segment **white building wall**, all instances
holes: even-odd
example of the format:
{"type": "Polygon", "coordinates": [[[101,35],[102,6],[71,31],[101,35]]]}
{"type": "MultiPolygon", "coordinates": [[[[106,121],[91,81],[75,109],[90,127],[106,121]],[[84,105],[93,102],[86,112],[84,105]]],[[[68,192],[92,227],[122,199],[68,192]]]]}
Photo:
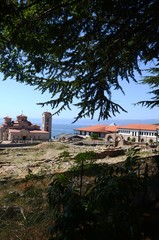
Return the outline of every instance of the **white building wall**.
{"type": "Polygon", "coordinates": [[[148,143],[149,143],[150,139],[154,142],[156,141],[156,131],[140,130],[134,130],[128,129],[130,130],[120,129],[119,132],[120,136],[121,134],[126,141],[128,138],[133,139],[131,138],[135,138],[136,143],[137,142],[141,142],[142,141],[148,143]]]}

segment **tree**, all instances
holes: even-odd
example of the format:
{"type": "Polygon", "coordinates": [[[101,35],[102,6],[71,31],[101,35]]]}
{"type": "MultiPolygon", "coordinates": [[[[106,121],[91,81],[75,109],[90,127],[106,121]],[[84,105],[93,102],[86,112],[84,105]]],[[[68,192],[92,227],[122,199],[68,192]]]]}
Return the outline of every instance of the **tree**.
{"type": "Polygon", "coordinates": [[[149,71],[151,75],[149,76],[147,76],[143,79],[142,84],[149,84],[151,89],[152,89],[152,91],[148,92],[154,96],[150,99],[152,100],[146,100],[138,102],[137,104],[140,104],[147,107],[152,108],[156,106],[159,106],[159,68],[155,67],[157,68],[153,68],[149,69],[149,71]]]}
{"type": "Polygon", "coordinates": [[[66,108],[70,108],[75,98],[79,101],[75,104],[79,109],[79,113],[76,119],[87,116],[93,118],[95,111],[99,110],[99,119],[105,119],[122,111],[126,111],[117,103],[112,101],[111,96],[113,89],[120,90],[124,93],[120,82],[124,80],[128,81],[135,80],[134,71],[142,72],[138,64],[141,60],[144,64],[154,59],[158,63],[159,55],[159,33],[158,29],[159,23],[159,4],[158,0],[120,0],[110,0],[106,1],[102,0],[38,0],[8,0],[2,1],[0,13],[0,32],[1,36],[0,45],[0,70],[4,75],[4,80],[9,77],[17,79],[16,81],[33,85],[43,93],[48,90],[51,95],[51,99],[44,103],[40,103],[42,106],[50,104],[53,108],[59,108],[55,113],[59,113],[66,108]]]}

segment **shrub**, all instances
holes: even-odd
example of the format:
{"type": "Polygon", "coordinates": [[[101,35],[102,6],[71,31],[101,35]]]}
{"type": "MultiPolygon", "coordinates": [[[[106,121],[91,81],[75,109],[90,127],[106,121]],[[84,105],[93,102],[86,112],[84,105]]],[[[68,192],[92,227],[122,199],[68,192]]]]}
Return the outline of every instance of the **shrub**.
{"type": "MultiPolygon", "coordinates": [[[[123,239],[131,240],[140,239],[140,223],[139,212],[134,203],[134,197],[143,189],[145,178],[139,178],[137,169],[139,166],[136,162],[140,159],[136,154],[136,150],[131,150],[126,160],[125,164],[121,167],[108,166],[102,175],[98,175],[92,184],[83,190],[82,195],[75,183],[73,177],[72,179],[63,174],[56,178],[55,179],[49,189],[48,195],[49,203],[53,213],[54,225],[53,223],[52,231],[54,238],[51,239],[61,240],[65,239],[66,240],[93,240],[97,239],[102,240],[107,238],[112,240],[123,239]]],[[[83,153],[76,155],[77,159],[83,162],[87,158],[93,153],[83,153]]]]}
{"type": "Polygon", "coordinates": [[[92,133],[91,136],[92,140],[98,140],[99,138],[98,139],[98,134],[96,133],[92,133]]]}
{"type": "Polygon", "coordinates": [[[150,139],[149,142],[149,144],[152,144],[153,143],[153,139],[150,139]]]}
{"type": "Polygon", "coordinates": [[[132,142],[136,142],[136,139],[134,138],[131,139],[132,142]]]}

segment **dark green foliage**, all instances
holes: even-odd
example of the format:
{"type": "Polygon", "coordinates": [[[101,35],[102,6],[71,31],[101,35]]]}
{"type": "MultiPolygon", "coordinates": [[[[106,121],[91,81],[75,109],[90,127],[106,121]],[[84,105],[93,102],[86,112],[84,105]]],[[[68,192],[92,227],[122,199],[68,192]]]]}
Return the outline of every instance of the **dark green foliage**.
{"type": "Polygon", "coordinates": [[[92,140],[98,140],[98,134],[94,133],[92,133],[91,136],[92,140]]]}
{"type": "Polygon", "coordinates": [[[59,158],[60,156],[60,160],[62,157],[63,161],[71,160],[70,159],[70,153],[68,151],[64,151],[60,154],[59,158]]]}
{"type": "Polygon", "coordinates": [[[131,141],[134,142],[137,140],[134,138],[132,138],[131,141]]]}
{"type": "Polygon", "coordinates": [[[152,96],[151,100],[146,100],[138,102],[137,104],[141,104],[143,106],[150,107],[148,108],[158,107],[159,105],[159,69],[157,66],[156,68],[152,68],[147,71],[152,75],[148,76],[147,76],[143,79],[142,84],[148,84],[150,87],[151,91],[148,93],[152,94],[153,98],[152,96]]]}
{"type": "Polygon", "coordinates": [[[99,119],[106,119],[124,110],[118,103],[113,101],[112,93],[115,89],[124,92],[121,86],[121,80],[129,81],[135,78],[134,71],[142,72],[139,66],[139,62],[146,63],[155,59],[158,64],[159,42],[159,34],[158,27],[159,23],[158,10],[159,4],[158,0],[146,0],[142,1],[136,0],[111,0],[107,1],[103,0],[81,0],[77,1],[69,0],[53,0],[25,1],[1,0],[0,19],[0,70],[4,75],[4,79],[10,77],[16,79],[16,81],[32,85],[43,93],[47,91],[50,93],[51,99],[44,103],[40,103],[42,106],[49,105],[58,113],[74,104],[79,108],[79,112],[76,118],[89,117],[93,118],[95,112],[99,109],[99,119]]]}
{"type": "Polygon", "coordinates": [[[83,178],[84,169],[87,165],[88,166],[90,167],[94,162],[97,158],[97,153],[96,153],[92,151],[87,151],[89,152],[84,152],[80,153],[75,156],[75,160],[79,168],[81,167],[80,182],[80,188],[79,186],[80,192],[80,197],[82,194],[83,178]]]}
{"type": "Polygon", "coordinates": [[[49,203],[53,213],[54,225],[53,230],[52,230],[55,235],[55,239],[69,239],[67,240],[76,239],[80,239],[80,234],[79,225],[83,226],[84,217],[85,213],[83,203],[80,201],[78,193],[74,187],[70,179],[67,178],[63,175],[59,175],[58,178],[54,180],[49,189],[48,195],[49,197],[49,203]]]}
{"type": "Polygon", "coordinates": [[[97,153],[96,153],[93,151],[86,151],[88,152],[83,152],[76,155],[75,158],[75,160],[79,165],[83,160],[85,164],[88,163],[93,163],[97,158],[97,153]]]}
{"type": "MultiPolygon", "coordinates": [[[[52,183],[49,189],[48,194],[49,203],[53,214],[53,229],[52,239],[61,240],[65,239],[72,240],[76,239],[83,240],[94,240],[98,239],[101,240],[106,239],[117,240],[121,239],[134,240],[140,239],[141,223],[142,219],[140,217],[140,208],[137,207],[138,197],[142,192],[142,189],[147,178],[139,176],[139,167],[138,162],[140,159],[136,154],[136,150],[132,150],[129,154],[125,163],[123,166],[108,166],[103,174],[96,176],[95,180],[93,180],[89,186],[83,188],[82,194],[79,193],[78,188],[78,183],[74,180],[77,178],[69,178],[63,175],[58,176],[52,183]]],[[[84,175],[83,180],[84,182],[84,175]]]]}

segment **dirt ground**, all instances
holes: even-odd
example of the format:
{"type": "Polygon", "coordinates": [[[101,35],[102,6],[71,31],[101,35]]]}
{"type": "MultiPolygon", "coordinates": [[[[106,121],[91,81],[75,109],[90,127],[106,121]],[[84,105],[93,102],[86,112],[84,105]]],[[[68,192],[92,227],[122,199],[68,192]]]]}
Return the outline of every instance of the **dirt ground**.
{"type": "MultiPolygon", "coordinates": [[[[5,240],[49,240],[49,228],[52,224],[52,218],[48,204],[47,195],[48,186],[52,180],[54,173],[60,173],[66,171],[74,165],[73,157],[79,153],[82,152],[95,150],[95,147],[86,147],[57,142],[50,143],[43,143],[33,147],[9,148],[0,149],[0,239],[5,240]],[[64,153],[69,153],[69,157],[64,157],[64,153]]],[[[109,163],[123,161],[125,160],[125,156],[122,156],[114,158],[107,158],[100,160],[96,161],[109,163]]]]}
{"type": "MultiPolygon", "coordinates": [[[[47,199],[47,193],[48,187],[52,179],[53,174],[67,171],[75,164],[72,158],[80,152],[91,151],[99,152],[104,150],[103,147],[78,146],[59,142],[53,142],[49,143],[43,143],[32,147],[8,148],[0,149],[0,239],[5,240],[49,240],[49,228],[52,224],[52,217],[47,199]],[[69,153],[69,157],[64,157],[65,153],[69,153]]],[[[143,217],[145,221],[144,229],[146,231],[142,239],[147,240],[158,240],[159,233],[158,229],[159,215],[159,207],[153,207],[146,209],[143,217]]],[[[102,159],[98,159],[95,163],[101,163],[113,164],[125,161],[128,156],[125,155],[114,157],[106,157],[102,159]]],[[[146,153],[147,157],[150,153],[146,153]]]]}
{"type": "MultiPolygon", "coordinates": [[[[57,172],[62,172],[68,170],[72,165],[72,161],[70,160],[59,158],[60,154],[64,152],[69,152],[70,156],[72,157],[81,152],[88,151],[94,151],[94,150],[98,151],[95,147],[83,146],[78,146],[57,142],[51,143],[43,143],[33,147],[10,148],[6,148],[0,151],[0,181],[4,181],[8,179],[22,179],[26,177],[29,173],[36,174],[41,174],[45,173],[50,174],[57,172]]],[[[120,162],[125,160],[126,156],[120,156],[116,157],[105,157],[107,158],[97,160],[97,163],[106,163],[110,164],[120,162]]]]}

